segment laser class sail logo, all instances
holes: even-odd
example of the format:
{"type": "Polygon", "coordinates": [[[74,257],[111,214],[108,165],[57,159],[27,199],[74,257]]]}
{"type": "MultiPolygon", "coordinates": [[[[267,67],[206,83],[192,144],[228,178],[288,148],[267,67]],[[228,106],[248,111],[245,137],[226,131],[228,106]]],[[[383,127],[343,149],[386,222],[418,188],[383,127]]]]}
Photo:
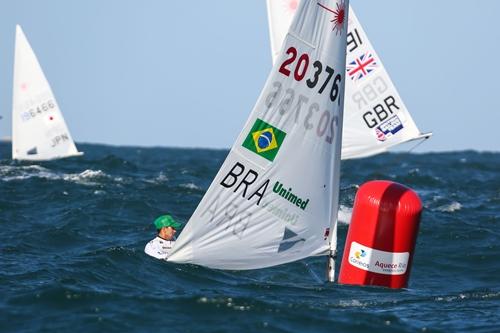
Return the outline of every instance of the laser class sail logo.
{"type": "Polygon", "coordinates": [[[298,6],[299,0],[287,0],[283,1],[283,6],[288,15],[292,15],[295,13],[298,6]]]}
{"type": "Polygon", "coordinates": [[[318,2],[317,4],[322,8],[332,13],[333,13],[333,18],[329,21],[333,23],[333,29],[331,30],[336,32],[334,33],[337,35],[342,33],[343,28],[345,20],[345,5],[344,0],[341,0],[336,4],[337,8],[335,9],[331,9],[325,6],[318,2]]]}
{"type": "Polygon", "coordinates": [[[242,146],[264,158],[272,162],[275,158],[285,138],[286,133],[271,125],[259,119],[257,119],[242,145],[242,146]]]}

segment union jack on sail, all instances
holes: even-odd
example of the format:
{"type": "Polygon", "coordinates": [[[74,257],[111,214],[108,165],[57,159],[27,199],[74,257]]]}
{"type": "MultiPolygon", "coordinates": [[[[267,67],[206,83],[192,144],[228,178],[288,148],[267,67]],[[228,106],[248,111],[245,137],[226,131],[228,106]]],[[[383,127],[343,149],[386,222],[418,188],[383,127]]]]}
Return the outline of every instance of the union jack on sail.
{"type": "Polygon", "coordinates": [[[347,66],[347,71],[349,75],[353,81],[357,81],[365,77],[370,73],[376,69],[378,65],[375,59],[371,53],[366,52],[359,57],[350,62],[347,66]]]}

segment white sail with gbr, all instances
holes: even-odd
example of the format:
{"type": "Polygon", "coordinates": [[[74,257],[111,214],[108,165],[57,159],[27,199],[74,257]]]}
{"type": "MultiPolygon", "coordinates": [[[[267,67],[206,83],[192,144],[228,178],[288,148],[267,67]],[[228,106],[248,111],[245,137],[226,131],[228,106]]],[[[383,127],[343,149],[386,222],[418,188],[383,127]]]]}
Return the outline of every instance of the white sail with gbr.
{"type": "MultiPolygon", "coordinates": [[[[431,133],[422,134],[417,127],[382,63],[380,58],[371,44],[365,32],[351,7],[349,7],[349,16],[347,40],[346,82],[345,106],[342,145],[342,159],[358,158],[386,152],[389,148],[408,141],[430,137],[431,133]]],[[[267,0],[267,6],[273,63],[281,49],[283,41],[300,0],[267,0]]]]}

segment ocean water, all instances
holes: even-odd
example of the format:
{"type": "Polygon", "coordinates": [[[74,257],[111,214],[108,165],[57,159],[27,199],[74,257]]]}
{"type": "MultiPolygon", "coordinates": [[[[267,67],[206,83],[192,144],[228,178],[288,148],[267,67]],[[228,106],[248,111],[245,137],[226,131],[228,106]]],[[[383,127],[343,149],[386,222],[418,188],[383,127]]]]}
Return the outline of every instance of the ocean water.
{"type": "Polygon", "coordinates": [[[403,291],[372,287],[357,287],[323,283],[325,258],[319,257],[266,269],[247,271],[219,271],[192,265],[177,265],[156,260],[143,253],[144,244],[154,237],[153,218],[165,212],[172,212],[182,223],[188,220],[227,154],[227,150],[116,147],[84,144],[78,145],[86,156],[57,161],[32,163],[10,161],[10,145],[0,143],[0,332],[369,332],[500,332],[500,153],[459,152],[423,154],[391,153],[365,159],[343,162],[339,237],[341,257],[356,189],[363,182],[374,179],[387,179],[402,183],[417,191],[425,206],[420,226],[409,287],[403,291]]]}

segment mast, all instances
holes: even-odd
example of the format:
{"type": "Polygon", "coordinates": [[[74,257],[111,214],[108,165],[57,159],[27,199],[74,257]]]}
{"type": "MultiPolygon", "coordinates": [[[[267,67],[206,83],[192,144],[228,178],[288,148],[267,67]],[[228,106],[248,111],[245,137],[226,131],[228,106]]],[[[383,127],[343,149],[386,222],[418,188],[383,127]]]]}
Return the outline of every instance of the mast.
{"type": "MultiPolygon", "coordinates": [[[[337,254],[337,234],[338,218],[339,204],[340,182],[341,152],[342,150],[342,130],[336,132],[335,143],[332,147],[334,150],[332,154],[333,162],[333,169],[339,171],[332,173],[331,185],[332,187],[332,207],[330,221],[329,245],[330,247],[327,258],[327,266],[326,277],[328,282],[334,282],[335,276],[335,265],[337,254]]],[[[343,128],[344,108],[345,83],[343,89],[344,94],[341,93],[339,119],[339,129],[344,129],[343,128]]],[[[346,9],[344,21],[349,22],[349,10],[346,9]]],[[[345,0],[345,8],[349,8],[349,0],[345,0]]]]}

